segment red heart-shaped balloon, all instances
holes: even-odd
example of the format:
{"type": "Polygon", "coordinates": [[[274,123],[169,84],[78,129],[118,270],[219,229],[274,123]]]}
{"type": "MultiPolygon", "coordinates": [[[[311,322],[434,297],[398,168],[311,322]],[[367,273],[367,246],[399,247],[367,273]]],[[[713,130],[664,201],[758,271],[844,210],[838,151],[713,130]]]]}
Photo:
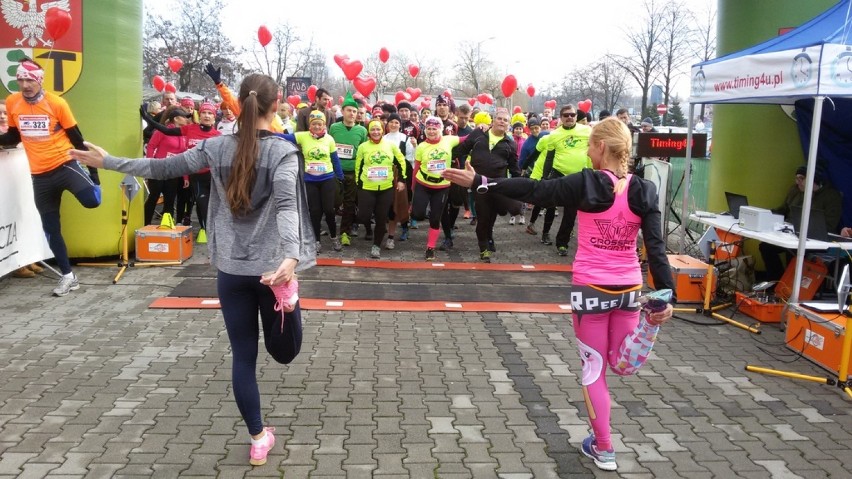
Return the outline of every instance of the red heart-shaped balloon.
{"type": "Polygon", "coordinates": [[[513,109],[513,114],[517,114],[522,112],[522,109],[520,105],[516,105],[513,109]]]}
{"type": "Polygon", "coordinates": [[[490,94],[486,93],[486,102],[493,105],[495,100],[493,96],[490,94]]]}
{"type": "Polygon", "coordinates": [[[167,92],[172,93],[176,93],[176,87],[170,82],[169,82],[165,84],[164,89],[167,92]]]}
{"type": "Polygon", "coordinates": [[[155,75],[152,79],[152,85],[158,92],[162,92],[165,87],[166,82],[165,81],[163,77],[159,75],[155,75]]]}
{"type": "Polygon", "coordinates": [[[470,106],[474,106],[477,100],[475,99],[477,98],[469,98],[467,101],[470,106]]]}
{"type": "Polygon", "coordinates": [[[353,81],[353,85],[357,91],[365,97],[369,97],[375,88],[377,83],[375,78],[371,77],[364,78],[358,75],[353,81]]]}
{"type": "Polygon", "coordinates": [[[556,100],[549,100],[544,103],[544,105],[545,107],[551,109],[551,110],[555,109],[557,104],[556,100]]]}
{"type": "Polygon", "coordinates": [[[50,36],[54,41],[58,40],[65,35],[70,28],[72,21],[70,12],[57,7],[50,7],[45,14],[45,28],[50,36]]]}
{"type": "Polygon", "coordinates": [[[531,84],[530,83],[527,87],[526,91],[529,97],[533,97],[534,96],[536,91],[533,85],[531,84]]]}
{"type": "Polygon", "coordinates": [[[452,93],[449,89],[445,89],[447,90],[444,90],[443,95],[448,98],[452,98],[452,93]]]}
{"type": "Polygon", "coordinates": [[[408,66],[408,70],[412,78],[415,78],[418,74],[420,70],[419,66],[418,66],[414,64],[409,64],[408,66]]]}
{"type": "Polygon", "coordinates": [[[266,47],[270,43],[272,39],[272,35],[268,28],[264,25],[261,25],[258,29],[257,36],[260,43],[262,47],[266,47]]]}
{"type": "Polygon", "coordinates": [[[178,73],[182,67],[183,66],[183,62],[180,58],[176,57],[170,57],[167,61],[169,67],[174,73],[178,73]]]}
{"type": "Polygon", "coordinates": [[[486,104],[488,100],[488,97],[486,93],[479,93],[476,98],[479,102],[481,104],[486,104]]]}
{"type": "Polygon", "coordinates": [[[310,102],[315,102],[316,96],[317,90],[318,92],[318,87],[315,85],[310,85],[307,90],[306,94],[310,102]]]}
{"type": "Polygon", "coordinates": [[[360,74],[363,69],[363,64],[358,60],[349,61],[348,59],[343,61],[341,67],[344,74],[347,80],[352,81],[360,74]]]}
{"type": "Polygon", "coordinates": [[[301,97],[298,95],[291,95],[287,97],[287,102],[295,108],[297,107],[297,106],[301,101],[301,97]]]}
{"type": "Polygon", "coordinates": [[[421,101],[420,104],[421,109],[430,107],[430,102],[424,99],[424,100],[421,101]]]}
{"type": "Polygon", "coordinates": [[[588,114],[591,109],[592,105],[592,101],[588,99],[578,102],[578,109],[588,114]]]}
{"type": "Polygon", "coordinates": [[[333,57],[333,58],[336,64],[341,68],[343,68],[343,62],[349,59],[348,55],[344,55],[336,54],[333,57]]]}
{"type": "Polygon", "coordinates": [[[397,91],[395,95],[395,104],[397,104],[401,102],[402,101],[407,101],[410,99],[407,93],[403,91],[397,91]]]}
{"type": "MultiPolygon", "coordinates": [[[[414,101],[418,99],[420,96],[422,92],[420,88],[415,88],[409,87],[405,89],[408,94],[410,101],[414,101]]],[[[425,97],[424,100],[426,100],[425,97]]]]}
{"type": "Polygon", "coordinates": [[[502,82],[501,86],[501,90],[505,98],[510,98],[517,89],[517,80],[515,76],[510,74],[505,77],[502,82]]]}
{"type": "Polygon", "coordinates": [[[387,48],[383,47],[382,47],[379,52],[379,58],[382,63],[386,63],[389,59],[389,52],[387,48]]]}

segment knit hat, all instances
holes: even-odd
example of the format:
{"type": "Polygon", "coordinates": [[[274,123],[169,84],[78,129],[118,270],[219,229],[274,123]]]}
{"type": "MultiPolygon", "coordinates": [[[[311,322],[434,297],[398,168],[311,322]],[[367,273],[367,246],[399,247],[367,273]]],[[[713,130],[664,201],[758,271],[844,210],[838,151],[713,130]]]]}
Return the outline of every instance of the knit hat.
{"type": "Polygon", "coordinates": [[[180,107],[176,107],[178,108],[173,108],[169,110],[166,116],[166,121],[173,121],[175,118],[180,117],[190,118],[192,114],[180,107]]]}
{"type": "Polygon", "coordinates": [[[512,128],[523,128],[524,126],[524,124],[520,122],[516,122],[512,124],[512,128]]]}
{"type": "Polygon", "coordinates": [[[402,122],[401,117],[396,113],[392,113],[390,114],[389,114],[386,121],[389,123],[390,121],[395,120],[399,122],[401,124],[402,122]]]}
{"type": "Polygon", "coordinates": [[[309,123],[308,121],[309,125],[315,121],[321,121],[323,124],[326,123],[326,117],[324,113],[318,110],[313,110],[309,115],[309,119],[308,117],[309,123]]]}
{"type": "Polygon", "coordinates": [[[184,97],[180,99],[180,104],[182,107],[189,108],[195,108],[195,104],[193,100],[189,97],[184,97]]]}
{"type": "Polygon", "coordinates": [[[492,121],[490,114],[484,111],[481,111],[475,115],[473,119],[475,125],[479,125],[484,124],[491,125],[492,121]]]}
{"type": "Polygon", "coordinates": [[[347,91],[346,94],[345,98],[341,106],[341,110],[342,109],[348,106],[353,107],[357,110],[359,106],[357,102],[354,99],[351,93],[352,92],[347,91]]]}
{"type": "Polygon", "coordinates": [[[455,104],[452,98],[444,95],[443,94],[439,94],[436,99],[436,106],[443,103],[448,105],[451,112],[455,112],[456,109],[455,104]]]}
{"type": "Polygon", "coordinates": [[[643,119],[641,123],[643,125],[647,124],[648,125],[653,126],[653,121],[648,117],[647,117],[643,119]]]}
{"type": "Polygon", "coordinates": [[[206,111],[215,114],[217,110],[217,109],[216,105],[210,102],[206,101],[199,106],[199,113],[205,112],[206,111]]]}
{"type": "Polygon", "coordinates": [[[578,109],[576,112],[576,119],[578,122],[584,119],[589,119],[590,115],[584,111],[578,109]]]}
{"type": "Polygon", "coordinates": [[[411,104],[405,101],[401,101],[397,106],[397,110],[406,109],[410,110],[409,111],[413,110],[411,104]]]}
{"type": "Polygon", "coordinates": [[[19,63],[16,73],[16,79],[21,80],[33,80],[39,83],[40,86],[43,82],[44,76],[44,70],[35,62],[29,59],[25,59],[19,63]]]}

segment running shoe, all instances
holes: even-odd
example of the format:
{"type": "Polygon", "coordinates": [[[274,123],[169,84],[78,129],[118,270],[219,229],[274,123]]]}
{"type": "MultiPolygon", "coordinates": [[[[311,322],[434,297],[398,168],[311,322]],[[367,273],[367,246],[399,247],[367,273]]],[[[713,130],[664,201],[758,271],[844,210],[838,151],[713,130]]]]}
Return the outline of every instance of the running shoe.
{"type": "Polygon", "coordinates": [[[515,225],[516,223],[516,218],[515,216],[511,216],[509,220],[509,225],[515,225]]]}
{"type": "Polygon", "coordinates": [[[525,225],[525,216],[523,215],[519,215],[518,225],[525,225]]]}
{"type": "Polygon", "coordinates": [[[419,227],[417,221],[417,220],[412,219],[410,222],[410,228],[413,229],[419,229],[419,227]]]}
{"type": "Polygon", "coordinates": [[[267,461],[267,456],[270,451],[275,445],[275,438],[273,434],[274,428],[272,427],[264,427],[265,434],[258,445],[253,440],[250,451],[250,464],[256,466],[264,465],[267,461]]]}
{"type": "Polygon", "coordinates": [[[562,257],[568,256],[569,253],[568,248],[569,247],[563,246],[556,247],[557,248],[559,256],[564,256],[562,257]]]}
{"type": "Polygon", "coordinates": [[[380,259],[381,255],[381,251],[379,246],[374,244],[371,248],[371,250],[370,257],[374,259],[380,259]]]}
{"type": "Polygon", "coordinates": [[[59,281],[58,285],[53,291],[54,296],[62,297],[66,295],[71,291],[77,290],[80,286],[76,274],[72,273],[71,277],[62,276],[59,281]]]}
{"type": "Polygon", "coordinates": [[[299,283],[295,277],[289,281],[276,285],[270,285],[276,300],[273,310],[282,312],[281,325],[280,330],[283,335],[284,325],[286,318],[285,314],[293,311],[299,299],[298,293],[299,283]]]}
{"type": "Polygon", "coordinates": [[[425,253],[424,257],[426,261],[432,261],[436,259],[435,251],[434,248],[427,248],[425,252],[425,253]]]}
{"type": "Polygon", "coordinates": [[[491,258],[492,252],[488,250],[487,250],[480,252],[480,258],[481,262],[486,263],[491,263],[491,258]]]}
{"type": "Polygon", "coordinates": [[[407,227],[402,227],[402,231],[399,237],[399,241],[407,241],[409,236],[409,228],[407,227]]]}
{"type": "Polygon", "coordinates": [[[533,223],[530,223],[526,228],[526,233],[527,233],[534,236],[538,234],[533,223]]]}
{"type": "Polygon", "coordinates": [[[471,214],[470,210],[465,210],[465,212],[463,216],[464,219],[469,219],[471,218],[471,214]]]}
{"type": "Polygon", "coordinates": [[[581,448],[581,452],[586,456],[592,459],[598,468],[605,471],[613,471],[617,470],[617,465],[614,450],[600,451],[596,448],[594,435],[592,434],[583,441],[581,448]]]}
{"type": "Polygon", "coordinates": [[[336,237],[332,237],[333,250],[336,251],[341,251],[343,246],[341,240],[338,236],[334,236],[336,237]]]}
{"type": "Polygon", "coordinates": [[[553,243],[549,234],[550,233],[543,233],[540,242],[546,245],[552,245],[553,243]]]}
{"type": "Polygon", "coordinates": [[[340,241],[341,245],[346,246],[350,246],[351,244],[351,240],[349,234],[343,232],[340,236],[340,241]]]}
{"type": "Polygon", "coordinates": [[[320,236],[328,236],[328,231],[324,229],[322,229],[320,233],[320,236]]]}
{"type": "Polygon", "coordinates": [[[470,225],[476,225],[477,223],[477,218],[475,217],[473,217],[470,222],[470,225]]]}
{"type": "Polygon", "coordinates": [[[447,251],[452,249],[454,245],[452,239],[450,238],[446,238],[442,243],[439,248],[439,250],[443,251],[447,251]]]}
{"type": "Polygon", "coordinates": [[[322,249],[322,244],[318,239],[315,243],[316,251],[317,254],[321,253],[322,249]]]}
{"type": "Polygon", "coordinates": [[[393,238],[388,238],[385,243],[385,248],[388,250],[393,250],[395,247],[395,243],[393,238]]]}

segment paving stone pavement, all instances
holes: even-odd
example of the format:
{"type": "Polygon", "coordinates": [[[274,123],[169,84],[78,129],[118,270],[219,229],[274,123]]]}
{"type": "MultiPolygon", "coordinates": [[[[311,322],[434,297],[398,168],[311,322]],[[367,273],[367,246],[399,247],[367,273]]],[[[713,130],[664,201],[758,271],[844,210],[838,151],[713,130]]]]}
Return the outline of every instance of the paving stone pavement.
{"type": "MultiPolygon", "coordinates": [[[[301,355],[290,365],[279,365],[261,352],[258,373],[266,422],[277,429],[278,442],[266,466],[248,467],[248,436],[235,405],[230,386],[230,352],[220,313],[213,310],[151,310],[146,306],[180,282],[179,267],[131,268],[117,285],[110,284],[117,268],[76,268],[83,287],[64,298],[50,297],[54,279],[0,279],[0,477],[86,477],[485,478],[616,477],[598,470],[576,450],[588,431],[577,375],[580,365],[566,315],[510,313],[304,312],[304,342],[301,355]]],[[[850,477],[848,460],[852,446],[852,402],[835,387],[745,372],[744,365],[755,364],[822,376],[828,373],[805,359],[796,359],[783,344],[783,332],[767,324],[760,336],[726,325],[702,325],[708,318],[686,314],[664,327],[650,362],[635,376],[611,379],[614,438],[621,478],[791,478],[850,477]]],[[[501,217],[496,228],[497,263],[569,261],[501,217]]],[[[437,253],[440,261],[477,261],[473,227],[460,218],[455,250],[437,253]]],[[[422,261],[426,231],[421,227],[392,251],[382,251],[382,259],[422,261]]],[[[326,256],[367,258],[370,244],[359,237],[341,253],[330,252],[330,240],[323,236],[326,256]]],[[[206,262],[202,245],[191,262],[206,262]]]]}

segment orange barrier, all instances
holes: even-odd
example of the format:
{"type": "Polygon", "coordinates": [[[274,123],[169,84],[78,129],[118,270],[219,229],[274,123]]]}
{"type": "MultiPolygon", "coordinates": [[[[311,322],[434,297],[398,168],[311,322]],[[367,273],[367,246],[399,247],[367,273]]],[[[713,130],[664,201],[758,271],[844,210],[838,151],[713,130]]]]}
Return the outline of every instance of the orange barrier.
{"type": "Polygon", "coordinates": [[[573,267],[569,264],[513,264],[461,262],[425,262],[403,261],[388,261],[361,259],[355,259],[317,258],[317,266],[333,266],[390,269],[436,269],[459,270],[506,271],[534,271],[557,272],[571,272],[573,267]]]}

